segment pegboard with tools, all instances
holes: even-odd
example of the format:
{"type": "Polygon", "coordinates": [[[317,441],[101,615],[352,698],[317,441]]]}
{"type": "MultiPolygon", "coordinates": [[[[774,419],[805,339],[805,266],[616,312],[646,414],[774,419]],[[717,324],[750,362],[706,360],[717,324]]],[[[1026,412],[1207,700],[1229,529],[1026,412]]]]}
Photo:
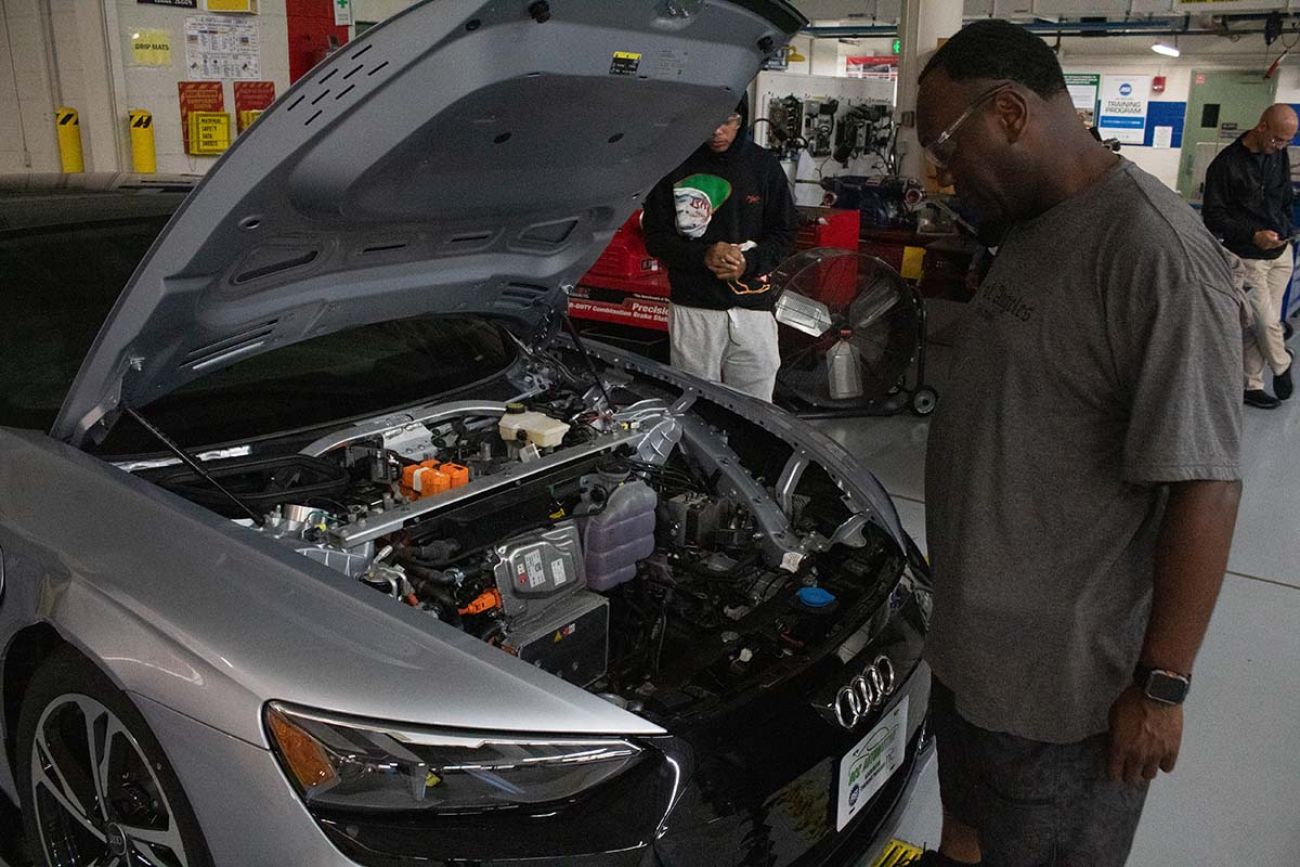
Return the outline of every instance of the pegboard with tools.
{"type": "Polygon", "coordinates": [[[824,164],[824,174],[831,175],[845,173],[869,175],[889,172],[892,158],[894,81],[885,79],[865,79],[813,76],[775,72],[761,72],[756,83],[754,138],[756,142],[777,152],[783,159],[792,160],[809,157],[824,164]]]}

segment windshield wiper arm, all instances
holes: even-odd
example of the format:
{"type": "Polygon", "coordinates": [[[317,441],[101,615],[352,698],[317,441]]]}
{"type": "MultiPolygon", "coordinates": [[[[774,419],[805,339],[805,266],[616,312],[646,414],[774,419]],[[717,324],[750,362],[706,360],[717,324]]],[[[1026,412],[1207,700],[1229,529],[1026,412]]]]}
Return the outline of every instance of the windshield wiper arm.
{"type": "Polygon", "coordinates": [[[263,524],[264,518],[238,497],[223,486],[193,457],[163,432],[131,407],[124,407],[123,412],[133,419],[158,440],[182,462],[216,490],[232,502],[258,526],[263,524]]]}

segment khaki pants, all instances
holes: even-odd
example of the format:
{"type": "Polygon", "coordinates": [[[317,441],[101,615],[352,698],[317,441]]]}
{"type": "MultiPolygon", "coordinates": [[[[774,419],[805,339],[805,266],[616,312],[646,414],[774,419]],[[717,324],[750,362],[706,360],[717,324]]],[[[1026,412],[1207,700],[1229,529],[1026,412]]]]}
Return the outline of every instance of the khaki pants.
{"type": "Polygon", "coordinates": [[[669,325],[672,366],[706,380],[719,382],[765,401],[771,401],[780,361],[776,321],[772,312],[736,308],[716,310],[671,304],[669,325]]]}
{"type": "Polygon", "coordinates": [[[1251,290],[1247,296],[1253,316],[1253,324],[1247,331],[1244,350],[1245,390],[1258,390],[1264,387],[1263,372],[1266,363],[1276,375],[1285,372],[1292,361],[1285,348],[1281,314],[1282,302],[1291,278],[1293,267],[1292,251],[1289,244],[1277,259],[1241,259],[1246,269],[1246,286],[1251,290]]]}

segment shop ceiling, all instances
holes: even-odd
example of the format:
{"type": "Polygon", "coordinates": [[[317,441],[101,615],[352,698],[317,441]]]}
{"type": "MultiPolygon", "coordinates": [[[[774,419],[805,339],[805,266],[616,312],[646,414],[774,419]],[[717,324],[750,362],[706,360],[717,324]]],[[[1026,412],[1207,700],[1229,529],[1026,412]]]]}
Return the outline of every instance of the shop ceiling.
{"type": "MultiPolygon", "coordinates": [[[[992,17],[1013,19],[1043,33],[1111,35],[1163,35],[1181,33],[1262,33],[1269,12],[1300,16],[1300,0],[1129,0],[964,0],[964,15],[969,20],[992,17]]],[[[902,0],[794,0],[796,6],[812,21],[808,31],[818,36],[882,35],[895,32],[902,0]]]]}

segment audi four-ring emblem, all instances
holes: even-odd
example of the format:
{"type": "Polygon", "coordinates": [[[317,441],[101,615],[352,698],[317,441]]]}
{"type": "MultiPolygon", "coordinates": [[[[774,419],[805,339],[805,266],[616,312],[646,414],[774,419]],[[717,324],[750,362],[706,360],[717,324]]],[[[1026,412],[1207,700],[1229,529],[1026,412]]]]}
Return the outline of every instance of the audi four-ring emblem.
{"type": "Polygon", "coordinates": [[[840,688],[831,706],[837,721],[845,730],[851,730],[872,711],[881,707],[897,687],[897,674],[892,662],[886,655],[880,655],[858,675],[846,685],[840,688]]]}

